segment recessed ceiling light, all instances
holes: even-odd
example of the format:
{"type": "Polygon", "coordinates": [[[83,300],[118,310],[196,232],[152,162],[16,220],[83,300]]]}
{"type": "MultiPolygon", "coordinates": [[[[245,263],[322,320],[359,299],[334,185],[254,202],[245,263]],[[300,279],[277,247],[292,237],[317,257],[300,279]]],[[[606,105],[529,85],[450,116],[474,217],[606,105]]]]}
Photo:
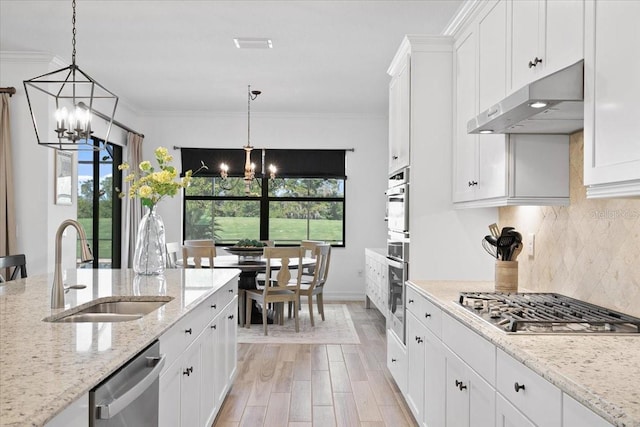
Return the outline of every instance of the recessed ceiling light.
{"type": "Polygon", "coordinates": [[[529,104],[530,107],[535,108],[537,109],[546,107],[547,105],[547,103],[542,101],[537,101],[529,104]]]}
{"type": "Polygon", "coordinates": [[[234,38],[234,43],[237,48],[242,49],[270,49],[273,47],[271,39],[267,38],[234,38]]]}
{"type": "Polygon", "coordinates": [[[479,133],[482,134],[489,134],[493,133],[493,130],[489,130],[491,129],[487,130],[480,130],[479,133]]]}

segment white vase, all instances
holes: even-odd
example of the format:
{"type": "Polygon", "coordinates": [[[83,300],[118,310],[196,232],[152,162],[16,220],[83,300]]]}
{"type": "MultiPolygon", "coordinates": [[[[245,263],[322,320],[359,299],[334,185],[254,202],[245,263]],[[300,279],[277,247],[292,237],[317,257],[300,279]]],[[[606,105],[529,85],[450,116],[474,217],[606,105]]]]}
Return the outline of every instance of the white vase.
{"type": "Polygon", "coordinates": [[[167,254],[166,255],[165,234],[164,225],[161,217],[157,214],[155,205],[147,211],[140,222],[137,237],[134,257],[133,260],[133,268],[136,274],[145,275],[159,275],[164,273],[167,254]]]}

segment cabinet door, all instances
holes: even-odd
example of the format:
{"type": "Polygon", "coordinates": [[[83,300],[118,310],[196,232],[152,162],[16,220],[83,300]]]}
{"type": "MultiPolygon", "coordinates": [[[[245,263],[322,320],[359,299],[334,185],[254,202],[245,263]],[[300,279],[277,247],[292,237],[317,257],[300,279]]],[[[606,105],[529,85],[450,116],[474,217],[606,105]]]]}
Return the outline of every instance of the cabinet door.
{"type": "Polygon", "coordinates": [[[454,202],[473,200],[475,196],[475,188],[477,184],[477,176],[476,169],[477,159],[476,154],[477,136],[467,134],[467,122],[477,114],[476,101],[476,34],[472,32],[465,35],[455,49],[454,61],[455,77],[455,118],[454,147],[453,198],[454,202]]]}
{"type": "Polygon", "coordinates": [[[446,380],[444,348],[439,338],[427,330],[425,334],[425,364],[424,383],[425,387],[424,394],[424,425],[429,427],[441,426],[445,426],[445,396],[442,394],[445,389],[446,380]]]}
{"type": "Polygon", "coordinates": [[[408,405],[412,411],[415,418],[420,423],[424,416],[424,403],[425,379],[424,375],[425,365],[425,342],[426,328],[411,312],[407,312],[406,316],[407,340],[407,354],[408,364],[411,368],[411,373],[407,377],[407,387],[406,400],[408,405]]]}
{"type": "Polygon", "coordinates": [[[200,426],[200,400],[198,396],[200,396],[200,379],[201,375],[200,356],[200,340],[196,340],[183,354],[182,365],[180,395],[181,406],[180,411],[181,426],[200,426]]]}
{"type": "Polygon", "coordinates": [[[545,37],[544,74],[548,74],[570,65],[582,59],[584,54],[584,0],[545,0],[545,37]]]}
{"type": "Polygon", "coordinates": [[[161,376],[159,382],[159,427],[173,427],[180,426],[180,406],[181,402],[180,393],[180,383],[182,375],[182,358],[174,362],[161,376]]]}
{"type": "Polygon", "coordinates": [[[563,394],[563,418],[562,427],[582,427],[586,426],[593,427],[611,427],[611,424],[566,394],[563,394]]]}
{"type": "Polygon", "coordinates": [[[479,79],[478,96],[479,112],[484,111],[504,98],[506,94],[507,47],[507,13],[506,0],[498,0],[493,3],[486,15],[479,20],[478,27],[478,75],[479,79]]]}
{"type": "Polygon", "coordinates": [[[216,362],[215,353],[215,348],[218,343],[218,335],[217,326],[215,322],[217,318],[210,323],[202,333],[201,354],[201,382],[200,405],[201,412],[200,419],[207,425],[212,425],[218,406],[215,391],[216,382],[215,377],[216,362]]]}
{"type": "Polygon", "coordinates": [[[467,368],[461,360],[451,352],[447,350],[446,355],[446,385],[445,389],[446,411],[446,418],[448,426],[464,427],[469,426],[469,394],[470,390],[468,381],[467,368]]]}
{"type": "Polygon", "coordinates": [[[215,336],[214,357],[215,362],[214,369],[214,385],[215,399],[217,407],[221,407],[223,401],[225,397],[229,385],[226,366],[225,326],[227,322],[225,322],[225,313],[224,311],[216,317],[212,323],[212,332],[215,336]]]}
{"type": "Polygon", "coordinates": [[[470,392],[469,395],[469,425],[478,427],[491,426],[495,426],[495,400],[496,396],[495,389],[482,379],[479,375],[469,368],[468,371],[468,378],[470,392]]]}
{"type": "MultiPolygon", "coordinates": [[[[586,3],[585,18],[585,117],[584,140],[585,161],[584,180],[586,185],[609,184],[640,179],[640,144],[637,139],[640,134],[640,104],[638,100],[640,89],[634,82],[640,74],[640,55],[634,54],[640,50],[640,38],[636,29],[637,19],[640,14],[640,2],[632,1],[594,1],[586,3]]],[[[629,193],[619,195],[624,196],[640,194],[640,183],[629,193]]]]}
{"type": "Polygon", "coordinates": [[[225,312],[225,318],[224,320],[226,324],[225,331],[225,372],[228,385],[230,386],[236,374],[237,360],[237,323],[238,323],[236,315],[237,311],[237,301],[238,297],[236,296],[228,306],[225,312]]]}
{"type": "Polygon", "coordinates": [[[529,420],[502,396],[498,392],[496,395],[496,427],[537,427],[529,420]]]}
{"type": "Polygon", "coordinates": [[[406,394],[407,378],[408,373],[407,354],[406,349],[395,334],[391,329],[387,329],[387,366],[399,389],[404,394],[406,394]]]}
{"type": "Polygon", "coordinates": [[[544,9],[544,5],[542,1],[534,0],[520,1],[522,0],[511,0],[511,71],[510,75],[511,79],[510,87],[511,91],[517,90],[538,77],[540,73],[539,70],[544,66],[544,59],[539,47],[541,46],[540,39],[542,35],[540,31],[540,18],[544,9]],[[542,59],[543,63],[530,67],[529,63],[535,61],[535,58],[542,59]]]}
{"type": "Polygon", "coordinates": [[[389,173],[393,173],[404,167],[409,166],[410,132],[410,56],[407,56],[404,66],[399,71],[397,75],[393,77],[390,83],[389,92],[389,173]]]}
{"type": "Polygon", "coordinates": [[[476,191],[476,199],[486,199],[507,196],[507,147],[508,135],[478,135],[478,183],[476,191]]]}

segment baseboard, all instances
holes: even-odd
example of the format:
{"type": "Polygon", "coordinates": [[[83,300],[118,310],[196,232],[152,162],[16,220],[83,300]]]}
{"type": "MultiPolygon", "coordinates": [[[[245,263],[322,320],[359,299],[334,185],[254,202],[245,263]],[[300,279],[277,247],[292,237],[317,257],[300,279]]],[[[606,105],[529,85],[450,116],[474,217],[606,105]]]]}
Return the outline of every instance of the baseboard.
{"type": "Polygon", "coordinates": [[[323,297],[325,302],[353,301],[363,301],[364,303],[365,298],[365,294],[360,292],[333,292],[323,291],[323,297]]]}

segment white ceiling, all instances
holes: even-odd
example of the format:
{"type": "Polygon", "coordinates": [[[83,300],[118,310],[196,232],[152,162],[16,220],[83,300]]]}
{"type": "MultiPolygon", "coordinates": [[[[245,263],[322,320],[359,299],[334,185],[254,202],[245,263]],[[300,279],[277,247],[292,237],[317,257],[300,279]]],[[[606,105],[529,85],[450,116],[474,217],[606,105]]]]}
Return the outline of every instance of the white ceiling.
{"type": "MultiPolygon", "coordinates": [[[[77,0],[77,65],[135,109],[143,113],[174,112],[246,112],[246,89],[248,84],[264,93],[252,106],[252,112],[276,113],[385,115],[387,111],[388,66],[405,34],[440,34],[457,12],[463,0],[381,1],[292,1],[204,1],[152,1],[77,0]],[[273,40],[273,50],[239,50],[234,46],[233,37],[265,37],[273,40]]],[[[36,51],[52,53],[67,62],[71,62],[71,0],[0,0],[0,51],[36,51]]],[[[22,82],[3,82],[19,87],[22,82]]]]}

